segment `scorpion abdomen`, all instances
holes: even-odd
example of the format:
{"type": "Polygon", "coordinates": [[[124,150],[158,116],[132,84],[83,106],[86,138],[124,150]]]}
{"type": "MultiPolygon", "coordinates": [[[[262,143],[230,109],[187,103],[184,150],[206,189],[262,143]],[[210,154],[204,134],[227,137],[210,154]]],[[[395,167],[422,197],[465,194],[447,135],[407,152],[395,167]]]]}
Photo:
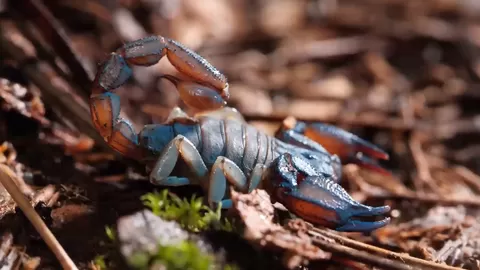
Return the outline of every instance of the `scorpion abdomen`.
{"type": "Polygon", "coordinates": [[[140,144],[145,147],[151,152],[149,159],[155,159],[175,136],[181,135],[188,139],[193,144],[200,154],[205,164],[208,168],[212,167],[218,157],[222,156],[227,158],[234,162],[248,177],[256,164],[270,164],[278,155],[276,139],[265,134],[253,127],[235,120],[227,119],[219,119],[212,117],[198,117],[198,124],[186,124],[178,122],[170,125],[149,125],[144,128],[139,136],[140,144]]]}
{"type": "Polygon", "coordinates": [[[268,164],[276,157],[274,149],[275,142],[273,138],[259,131],[253,127],[231,119],[220,119],[209,117],[201,117],[199,120],[200,141],[197,147],[207,167],[211,167],[219,156],[223,156],[231,160],[248,176],[251,172],[257,163],[268,164]]]}

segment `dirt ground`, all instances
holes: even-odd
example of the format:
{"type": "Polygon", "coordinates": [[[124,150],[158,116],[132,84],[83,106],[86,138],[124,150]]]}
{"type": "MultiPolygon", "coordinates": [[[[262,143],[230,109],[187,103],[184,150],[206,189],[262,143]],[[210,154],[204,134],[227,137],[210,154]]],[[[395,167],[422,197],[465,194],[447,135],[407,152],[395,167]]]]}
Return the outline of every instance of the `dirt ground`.
{"type": "MultiPolygon", "coordinates": [[[[248,122],[264,132],[272,135],[286,117],[291,116],[303,121],[329,123],[345,129],[375,144],[388,152],[390,158],[380,164],[393,174],[388,176],[366,170],[354,164],[346,164],[341,184],[356,201],[373,206],[390,205],[391,224],[370,234],[350,233],[334,234],[353,240],[349,250],[331,244],[337,237],[323,232],[322,240],[311,242],[325,253],[299,269],[480,269],[478,221],[480,204],[480,90],[480,4],[473,0],[252,0],[248,1],[234,0],[123,0],[119,1],[93,0],[76,1],[0,0],[0,138],[1,162],[15,173],[18,184],[66,252],[80,269],[102,269],[98,261],[99,256],[107,256],[107,269],[126,267],[119,249],[111,243],[105,228],[116,225],[119,219],[145,208],[139,197],[156,189],[148,182],[144,164],[117,154],[108,147],[92,124],[88,104],[93,79],[101,62],[123,44],[153,34],[177,40],[206,58],[228,78],[231,96],[228,105],[238,109],[248,122]],[[358,250],[372,250],[374,246],[382,249],[374,259],[366,257],[358,250]],[[386,250],[421,260],[400,262],[386,250]]],[[[194,113],[180,99],[172,84],[160,78],[164,74],[179,75],[166,58],[152,67],[133,67],[133,77],[116,92],[122,99],[122,114],[132,122],[138,132],[145,124],[165,122],[171,109],[178,105],[188,113],[194,113]]],[[[3,236],[0,253],[4,269],[61,269],[56,258],[6,190],[2,188],[0,194],[0,226],[3,236]]],[[[234,240],[216,241],[228,252],[236,253],[232,241],[245,249],[244,258],[268,248],[255,249],[250,245],[254,240],[232,233],[234,240]]],[[[182,198],[203,193],[194,186],[169,189],[182,198]]],[[[269,263],[281,265],[277,251],[268,251],[269,263]]],[[[306,234],[310,240],[313,234],[311,227],[306,234]]],[[[276,242],[280,250],[289,249],[276,242]]]]}

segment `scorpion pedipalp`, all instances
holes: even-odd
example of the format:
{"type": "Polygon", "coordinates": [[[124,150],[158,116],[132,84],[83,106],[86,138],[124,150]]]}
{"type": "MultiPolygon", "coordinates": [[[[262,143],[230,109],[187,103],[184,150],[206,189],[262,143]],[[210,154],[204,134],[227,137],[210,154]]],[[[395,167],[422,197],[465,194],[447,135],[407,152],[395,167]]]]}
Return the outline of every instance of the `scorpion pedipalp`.
{"type": "Polygon", "coordinates": [[[287,152],[279,157],[271,164],[265,177],[271,178],[268,187],[273,195],[274,199],[282,204],[289,210],[296,215],[310,222],[340,231],[370,231],[384,226],[388,224],[391,219],[387,217],[379,221],[363,221],[359,218],[366,217],[371,217],[386,214],[391,210],[389,206],[370,207],[357,202],[338,184],[329,175],[321,174],[309,175],[301,168],[301,164],[295,161],[296,158],[287,152]]]}
{"type": "Polygon", "coordinates": [[[336,155],[345,163],[354,163],[360,166],[385,175],[390,175],[391,173],[380,165],[376,159],[386,160],[390,159],[388,153],[371,143],[349,132],[331,125],[320,123],[307,123],[299,121],[292,117],[288,117],[277,131],[276,136],[289,143],[307,147],[313,150],[319,150],[317,148],[321,148],[327,150],[331,155],[336,155]]]}

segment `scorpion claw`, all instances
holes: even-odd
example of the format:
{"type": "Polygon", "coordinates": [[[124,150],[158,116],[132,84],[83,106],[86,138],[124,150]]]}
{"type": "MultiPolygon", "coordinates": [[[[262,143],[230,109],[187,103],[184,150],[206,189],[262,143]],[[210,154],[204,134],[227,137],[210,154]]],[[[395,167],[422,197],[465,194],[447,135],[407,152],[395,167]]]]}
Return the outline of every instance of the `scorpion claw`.
{"type": "Polygon", "coordinates": [[[352,162],[363,167],[373,171],[375,171],[384,175],[389,175],[392,173],[391,172],[382,167],[377,161],[366,156],[361,153],[358,153],[358,154],[351,158],[352,162]]]}
{"type": "Polygon", "coordinates": [[[290,154],[284,154],[277,159],[269,169],[267,174],[271,179],[271,185],[272,193],[275,199],[296,215],[310,222],[328,227],[334,229],[344,231],[370,231],[384,226],[388,224],[391,219],[387,217],[379,221],[365,221],[359,219],[363,217],[372,217],[382,215],[387,213],[391,210],[389,206],[372,207],[364,205],[356,201],[338,184],[332,179],[325,175],[305,175],[299,167],[300,163],[296,164],[295,161],[290,154]]]}
{"type": "Polygon", "coordinates": [[[304,132],[305,136],[309,137],[317,141],[320,141],[329,151],[342,157],[348,157],[357,152],[361,152],[372,157],[386,160],[390,157],[386,152],[373,144],[349,132],[331,125],[318,123],[314,123],[305,126],[304,132]]]}
{"type": "Polygon", "coordinates": [[[340,227],[336,228],[337,231],[346,231],[344,232],[353,231],[372,231],[385,226],[389,224],[390,220],[388,217],[384,219],[379,221],[368,222],[355,220],[352,220],[348,222],[348,223],[340,227]]]}
{"type": "Polygon", "coordinates": [[[372,170],[385,174],[391,174],[387,170],[381,167],[373,158],[387,160],[389,160],[389,154],[373,144],[349,132],[331,125],[316,123],[309,124],[299,121],[297,121],[293,118],[286,118],[280,131],[292,130],[294,132],[302,135],[322,145],[329,153],[338,155],[343,161],[354,163],[372,170]]]}

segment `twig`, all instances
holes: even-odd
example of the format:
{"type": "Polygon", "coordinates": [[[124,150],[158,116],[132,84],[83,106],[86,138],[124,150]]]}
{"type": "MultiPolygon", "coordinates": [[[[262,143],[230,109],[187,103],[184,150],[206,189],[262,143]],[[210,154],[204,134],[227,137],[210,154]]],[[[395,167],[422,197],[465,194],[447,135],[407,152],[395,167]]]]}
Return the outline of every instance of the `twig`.
{"type": "Polygon", "coordinates": [[[428,131],[430,128],[428,124],[417,121],[414,123],[405,123],[404,119],[396,118],[377,118],[367,117],[359,115],[355,115],[355,117],[346,117],[340,115],[336,117],[322,117],[314,116],[310,118],[298,117],[294,115],[290,115],[278,113],[270,115],[252,114],[243,114],[245,119],[248,121],[263,121],[271,123],[274,122],[281,122],[289,116],[293,116],[300,121],[311,122],[319,122],[351,125],[356,126],[361,126],[400,131],[420,130],[424,130],[428,131]]]}
{"type": "MultiPolygon", "coordinates": [[[[461,268],[454,267],[424,260],[417,258],[383,249],[347,238],[339,235],[331,231],[317,228],[312,228],[309,232],[312,236],[319,237],[326,237],[334,240],[338,243],[345,246],[349,247],[357,251],[364,250],[371,258],[373,254],[380,255],[385,258],[390,258],[394,260],[400,261],[404,264],[411,267],[407,269],[417,269],[420,267],[420,269],[444,270],[461,270],[461,268]],[[415,268],[412,266],[416,266],[415,268]]],[[[327,250],[323,245],[321,248],[327,250]]],[[[344,250],[346,253],[347,249],[344,250]]]]}
{"type": "Polygon", "coordinates": [[[428,203],[433,203],[443,205],[464,205],[471,206],[480,207],[480,197],[476,196],[473,196],[469,198],[442,197],[435,194],[410,192],[405,193],[393,194],[367,194],[368,197],[378,199],[411,200],[428,203]]]}
{"type": "Polygon", "coordinates": [[[341,254],[342,257],[346,257],[354,260],[360,262],[368,264],[372,266],[398,270],[409,270],[414,269],[412,266],[405,264],[400,263],[396,261],[390,259],[377,256],[373,256],[367,252],[362,251],[351,248],[338,243],[331,243],[320,238],[316,237],[315,233],[311,233],[312,237],[312,242],[323,250],[328,251],[334,253],[341,254]]]}
{"type": "Polygon", "coordinates": [[[278,59],[287,59],[281,61],[305,61],[313,59],[324,59],[354,55],[373,49],[382,50],[388,45],[384,40],[375,38],[368,36],[352,36],[350,37],[336,38],[324,40],[305,42],[300,46],[294,45],[288,45],[284,47],[280,47],[275,54],[287,54],[276,58],[278,59]]]}
{"type": "Polygon", "coordinates": [[[458,165],[453,167],[454,172],[458,174],[464,181],[466,183],[472,186],[477,190],[475,191],[480,192],[480,176],[475,173],[469,169],[463,166],[458,165]]]}
{"type": "MultiPolygon", "coordinates": [[[[409,141],[409,147],[412,155],[415,162],[418,175],[417,179],[429,187],[434,191],[439,193],[439,188],[436,184],[430,172],[430,167],[421,146],[421,141],[419,132],[414,132],[411,137],[409,141]]],[[[417,190],[422,190],[424,186],[417,186],[417,190]]]]}
{"type": "Polygon", "coordinates": [[[3,164],[0,164],[0,181],[32,224],[49,247],[56,257],[64,269],[78,269],[60,244],[27,199],[22,193],[16,184],[14,178],[17,177],[13,171],[7,166],[3,164]]]}
{"type": "MultiPolygon", "coordinates": [[[[344,167],[345,176],[353,181],[367,197],[377,199],[390,200],[394,199],[401,200],[412,200],[422,202],[439,204],[444,205],[466,205],[480,207],[480,196],[461,197],[445,196],[440,196],[434,193],[416,192],[406,188],[402,183],[395,184],[389,183],[388,188],[383,186],[381,187],[373,186],[365,181],[362,176],[360,176],[358,171],[359,169],[357,165],[350,164],[344,167]]],[[[473,182],[480,177],[462,166],[455,167],[455,171],[462,168],[466,170],[464,175],[459,174],[460,177],[470,177],[469,181],[473,182]]]]}
{"type": "Polygon", "coordinates": [[[99,19],[102,23],[109,24],[113,20],[111,12],[106,6],[102,5],[102,3],[95,0],[87,0],[80,2],[76,1],[68,0],[66,1],[58,2],[59,5],[78,10],[80,12],[85,12],[99,19]]]}

